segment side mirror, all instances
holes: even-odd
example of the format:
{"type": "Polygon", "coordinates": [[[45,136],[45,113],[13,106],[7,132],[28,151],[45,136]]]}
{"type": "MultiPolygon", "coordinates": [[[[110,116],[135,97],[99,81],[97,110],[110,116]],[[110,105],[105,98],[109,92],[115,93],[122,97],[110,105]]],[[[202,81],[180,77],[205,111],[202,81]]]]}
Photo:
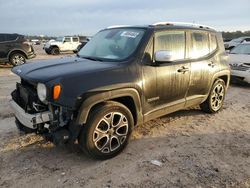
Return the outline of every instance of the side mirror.
{"type": "Polygon", "coordinates": [[[172,52],[170,51],[166,51],[168,50],[164,51],[163,50],[161,51],[156,51],[154,55],[154,58],[156,62],[171,62],[173,58],[172,52]]]}

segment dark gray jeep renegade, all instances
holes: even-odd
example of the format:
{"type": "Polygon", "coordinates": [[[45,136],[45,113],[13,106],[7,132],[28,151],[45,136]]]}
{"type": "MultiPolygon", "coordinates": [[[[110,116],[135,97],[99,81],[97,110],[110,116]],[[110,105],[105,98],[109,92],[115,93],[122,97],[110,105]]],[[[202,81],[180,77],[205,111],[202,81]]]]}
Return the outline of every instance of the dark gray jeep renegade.
{"type": "Polygon", "coordinates": [[[12,98],[10,102],[15,114],[17,127],[26,133],[35,132],[44,135],[56,144],[73,143],[77,140],[82,150],[92,157],[99,159],[107,159],[115,156],[123,150],[127,144],[131,133],[134,127],[150,120],[181,109],[196,105],[200,105],[201,110],[210,113],[218,112],[222,107],[229,81],[230,72],[225,63],[227,59],[221,34],[206,26],[190,24],[181,24],[160,22],[152,25],[140,26],[115,26],[107,28],[97,33],[78,53],[75,57],[71,57],[35,62],[15,67],[11,70],[21,78],[21,82],[16,84],[16,88],[12,93],[12,98]]]}

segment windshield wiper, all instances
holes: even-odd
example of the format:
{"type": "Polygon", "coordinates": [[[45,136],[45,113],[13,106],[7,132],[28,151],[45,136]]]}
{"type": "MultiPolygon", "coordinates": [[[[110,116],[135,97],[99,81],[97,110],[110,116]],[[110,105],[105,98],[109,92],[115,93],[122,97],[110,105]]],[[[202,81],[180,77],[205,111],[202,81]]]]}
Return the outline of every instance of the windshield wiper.
{"type": "Polygon", "coordinates": [[[78,56],[85,59],[88,59],[94,61],[101,61],[102,63],[103,60],[99,58],[95,57],[85,56],[78,56]]]}

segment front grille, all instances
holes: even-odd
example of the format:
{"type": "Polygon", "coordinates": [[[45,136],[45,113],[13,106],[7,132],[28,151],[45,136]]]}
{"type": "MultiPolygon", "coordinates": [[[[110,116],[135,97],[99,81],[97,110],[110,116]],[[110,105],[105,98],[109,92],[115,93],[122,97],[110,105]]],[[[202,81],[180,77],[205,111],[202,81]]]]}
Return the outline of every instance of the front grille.
{"type": "Polygon", "coordinates": [[[230,64],[230,66],[232,70],[245,71],[250,70],[250,66],[248,66],[244,64],[239,65],[237,64],[230,64]]]}
{"type": "Polygon", "coordinates": [[[37,113],[38,111],[38,109],[43,109],[43,111],[47,109],[47,108],[44,104],[40,102],[37,95],[36,88],[34,85],[30,84],[29,83],[22,80],[21,83],[17,83],[16,85],[16,89],[11,93],[12,97],[13,100],[28,113],[37,113]],[[43,108],[40,107],[42,106],[43,108]]]}

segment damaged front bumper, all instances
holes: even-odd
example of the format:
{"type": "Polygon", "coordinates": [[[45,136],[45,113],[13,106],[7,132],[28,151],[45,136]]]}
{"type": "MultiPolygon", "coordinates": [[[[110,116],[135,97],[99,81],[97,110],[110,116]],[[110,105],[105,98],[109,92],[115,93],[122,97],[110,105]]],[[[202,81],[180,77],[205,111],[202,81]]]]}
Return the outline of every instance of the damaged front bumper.
{"type": "Polygon", "coordinates": [[[33,114],[26,113],[14,100],[10,100],[10,105],[12,109],[14,112],[16,118],[25,126],[31,129],[37,129],[37,125],[40,124],[45,123],[49,123],[52,116],[52,113],[48,111],[42,112],[37,113],[33,114]]]}

